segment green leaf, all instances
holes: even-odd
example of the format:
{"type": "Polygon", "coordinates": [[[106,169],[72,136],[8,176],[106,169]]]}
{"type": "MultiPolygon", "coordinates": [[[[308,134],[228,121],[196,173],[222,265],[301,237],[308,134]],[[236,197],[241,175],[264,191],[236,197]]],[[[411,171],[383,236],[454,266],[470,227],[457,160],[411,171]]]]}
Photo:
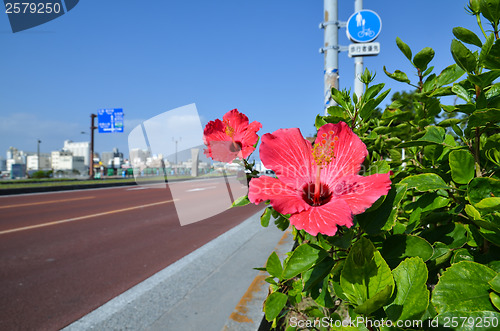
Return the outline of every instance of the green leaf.
{"type": "Polygon", "coordinates": [[[452,178],[456,183],[461,184],[466,184],[474,178],[475,169],[474,166],[474,158],[470,152],[463,150],[453,150],[449,155],[449,163],[451,171],[452,178]]]}
{"type": "Polygon", "coordinates": [[[489,311],[473,311],[469,312],[463,311],[451,311],[437,315],[432,322],[433,328],[431,329],[443,330],[466,331],[497,331],[500,319],[500,313],[489,311]],[[438,328],[438,324],[440,326],[445,328],[438,328]]]}
{"type": "Polygon", "coordinates": [[[347,110],[352,110],[352,106],[350,98],[345,92],[342,92],[334,88],[332,88],[332,92],[331,96],[336,102],[338,104],[342,107],[347,110]]]}
{"type": "Polygon", "coordinates": [[[281,280],[281,276],[283,271],[281,263],[279,258],[275,251],[269,257],[266,264],[266,269],[268,273],[272,276],[277,278],[281,280]]]}
{"type": "Polygon", "coordinates": [[[278,316],[285,306],[288,300],[288,296],[282,293],[278,292],[273,292],[275,293],[270,294],[266,300],[264,304],[264,308],[265,316],[267,321],[272,321],[278,316]]]}
{"type": "Polygon", "coordinates": [[[494,25],[498,25],[498,24],[500,17],[500,1],[496,0],[481,0],[480,3],[480,10],[482,15],[494,25]]]}
{"type": "Polygon", "coordinates": [[[327,110],[329,114],[333,117],[338,118],[345,121],[348,117],[347,116],[347,112],[344,108],[337,106],[330,106],[327,110]]]}
{"type": "Polygon", "coordinates": [[[385,66],[384,65],[383,69],[386,75],[393,79],[401,82],[410,83],[410,81],[405,73],[399,70],[397,70],[393,73],[392,74],[388,72],[385,66]]]}
{"type": "Polygon", "coordinates": [[[363,95],[363,99],[366,103],[366,101],[371,99],[375,96],[382,90],[385,85],[386,84],[380,83],[382,84],[378,84],[368,87],[366,91],[363,95]]]}
{"type": "Polygon", "coordinates": [[[426,129],[424,136],[423,136],[417,140],[410,141],[400,144],[396,147],[404,148],[402,147],[424,146],[432,144],[442,144],[444,140],[445,136],[445,129],[441,127],[437,126],[427,126],[426,129]]]}
{"type": "Polygon", "coordinates": [[[422,71],[426,71],[428,63],[432,60],[435,54],[434,50],[433,49],[429,47],[425,47],[425,48],[415,55],[413,59],[413,62],[416,67],[422,71]]]}
{"type": "Polygon", "coordinates": [[[480,220],[481,218],[481,213],[475,208],[470,205],[465,205],[465,212],[471,219],[476,220],[480,220]]]}
{"type": "Polygon", "coordinates": [[[489,282],[491,289],[493,289],[495,292],[500,293],[500,274],[498,274],[489,282]]]}
{"type": "Polygon", "coordinates": [[[483,58],[481,63],[485,68],[490,69],[500,69],[500,42],[499,40],[495,40],[495,41],[489,50],[487,54],[483,58]]]}
{"type": "Polygon", "coordinates": [[[465,88],[463,87],[459,84],[454,84],[452,87],[452,92],[456,94],[459,97],[469,103],[472,102],[472,98],[465,88]]]}
{"type": "Polygon", "coordinates": [[[238,198],[233,202],[232,207],[243,206],[250,204],[250,202],[248,198],[248,196],[243,196],[238,198]]]}
{"type": "Polygon", "coordinates": [[[459,41],[454,39],[451,44],[451,51],[454,61],[464,70],[469,73],[475,72],[476,68],[477,62],[475,57],[472,52],[459,41]]]}
{"type": "Polygon", "coordinates": [[[394,299],[389,305],[384,307],[385,312],[391,321],[403,320],[420,320],[427,309],[429,302],[429,291],[426,285],[428,275],[428,271],[424,262],[418,257],[409,258],[400,263],[398,267],[392,271],[396,286],[394,299]]]}
{"type": "Polygon", "coordinates": [[[482,66],[483,65],[485,64],[485,60],[489,54],[491,50],[495,40],[495,37],[493,33],[491,33],[486,39],[486,40],[482,47],[481,52],[479,56],[479,62],[482,66]]]}
{"type": "Polygon", "coordinates": [[[491,85],[493,81],[500,77],[500,71],[499,69],[495,69],[478,75],[474,75],[470,74],[467,79],[472,83],[479,86],[480,88],[484,88],[491,85]]]}
{"type": "Polygon", "coordinates": [[[334,246],[339,248],[346,249],[350,247],[354,234],[354,230],[353,232],[352,228],[341,234],[336,234],[336,235],[332,237],[328,237],[328,242],[334,246]]]}
{"type": "Polygon", "coordinates": [[[455,64],[453,64],[444,69],[437,77],[436,80],[436,85],[439,87],[452,83],[462,76],[465,72],[465,71],[455,64]]]}
{"type": "Polygon", "coordinates": [[[434,251],[434,255],[430,258],[434,265],[440,265],[448,261],[452,254],[452,252],[448,247],[448,246],[441,242],[435,242],[433,245],[434,251]]]}
{"type": "Polygon", "coordinates": [[[390,89],[383,92],[377,98],[368,100],[368,102],[361,107],[359,114],[363,119],[369,119],[373,111],[383,100],[389,94],[390,90],[390,89]]]}
{"type": "Polygon", "coordinates": [[[474,178],[468,185],[467,191],[469,202],[475,204],[481,201],[482,199],[490,197],[500,197],[500,180],[495,179],[493,178],[481,177],[479,178],[474,178]]]}
{"type": "Polygon", "coordinates": [[[327,277],[330,272],[335,264],[335,262],[332,258],[328,257],[312,268],[304,272],[302,276],[302,279],[304,283],[304,291],[307,291],[318,284],[323,282],[324,278],[327,277]]]}
{"type": "Polygon", "coordinates": [[[318,246],[309,244],[302,244],[295,249],[286,263],[285,262],[283,273],[283,279],[289,279],[307,270],[316,264],[322,261],[328,254],[326,251],[318,246]]]}
{"type": "Polygon", "coordinates": [[[441,177],[436,174],[432,173],[409,176],[403,179],[399,184],[407,184],[409,189],[414,188],[418,191],[422,192],[429,191],[433,191],[441,189],[447,189],[449,188],[441,177]]]}
{"type": "Polygon", "coordinates": [[[500,295],[494,292],[491,292],[490,295],[490,299],[493,305],[499,310],[500,310],[500,295]]]}
{"type": "Polygon", "coordinates": [[[375,211],[367,211],[364,213],[357,216],[357,219],[362,228],[369,234],[377,234],[381,232],[390,230],[395,225],[399,205],[406,193],[407,189],[407,185],[396,184],[389,192],[382,204],[375,211]]]}
{"type": "Polygon", "coordinates": [[[340,283],[344,293],[351,303],[357,306],[361,306],[364,314],[369,314],[374,311],[383,306],[392,294],[394,286],[394,281],[390,269],[378,250],[376,250],[371,241],[363,237],[353,245],[348,255],[341,274],[340,283]],[[370,299],[372,299],[366,307],[362,305],[370,299]]]}
{"type": "Polygon", "coordinates": [[[334,308],[335,304],[332,298],[329,287],[329,281],[327,276],[322,282],[315,286],[317,287],[311,291],[311,296],[316,303],[323,307],[330,308],[334,308]]]}
{"type": "Polygon", "coordinates": [[[434,251],[430,243],[421,237],[401,234],[402,235],[393,235],[387,238],[383,243],[382,254],[389,266],[394,267],[406,258],[411,257],[419,257],[424,261],[429,260],[432,256],[434,251]]]}
{"type": "Polygon", "coordinates": [[[469,117],[468,126],[469,127],[477,127],[484,126],[490,123],[495,123],[500,122],[500,109],[487,109],[489,110],[480,111],[476,111],[469,117]]]}
{"type": "Polygon", "coordinates": [[[405,43],[398,37],[396,37],[396,43],[398,47],[405,56],[411,63],[412,57],[412,53],[410,47],[405,43]]]}
{"type": "Polygon", "coordinates": [[[482,43],[478,36],[473,32],[465,28],[461,27],[454,27],[452,31],[455,37],[461,41],[465,43],[471,44],[481,48],[482,47],[482,43]]]}
{"type": "Polygon", "coordinates": [[[261,216],[261,225],[264,227],[268,227],[270,219],[272,215],[272,209],[271,207],[267,207],[264,211],[262,215],[261,216]]]}
{"type": "Polygon", "coordinates": [[[368,175],[377,174],[385,174],[389,172],[390,171],[390,167],[387,161],[383,160],[379,160],[372,163],[367,171],[368,175]]]}
{"type": "Polygon", "coordinates": [[[477,203],[476,202],[475,207],[484,213],[488,213],[496,211],[500,211],[500,197],[489,197],[483,199],[477,203]]]}
{"type": "Polygon", "coordinates": [[[425,230],[421,233],[421,236],[430,242],[433,243],[438,241],[444,243],[448,248],[453,249],[460,248],[466,243],[467,239],[467,231],[464,225],[460,223],[451,222],[446,224],[434,227],[429,228],[425,230]]]}
{"type": "Polygon", "coordinates": [[[474,261],[474,259],[470,252],[467,249],[463,248],[462,248],[455,251],[454,252],[451,261],[452,264],[457,263],[463,261],[474,261]]]}
{"type": "Polygon", "coordinates": [[[490,230],[491,229],[481,228],[480,227],[479,232],[483,238],[484,238],[493,244],[497,246],[500,246],[500,230],[496,229],[490,230]]]}
{"type": "Polygon", "coordinates": [[[454,311],[466,312],[475,311],[493,311],[494,309],[489,299],[489,293],[490,287],[488,283],[495,277],[496,272],[489,268],[481,264],[468,261],[463,261],[452,265],[446,270],[440,278],[438,284],[436,285],[432,294],[432,302],[438,312],[443,313],[454,311]]]}
{"type": "Polygon", "coordinates": [[[318,131],[323,125],[327,124],[327,123],[324,118],[323,116],[320,116],[319,113],[316,117],[315,122],[315,126],[318,131]]]}
{"type": "Polygon", "coordinates": [[[356,307],[354,311],[359,314],[364,314],[368,315],[372,313],[380,308],[385,304],[386,304],[388,300],[391,296],[393,292],[394,286],[392,285],[387,285],[385,288],[378,292],[372,297],[369,298],[364,302],[360,305],[356,307]]]}

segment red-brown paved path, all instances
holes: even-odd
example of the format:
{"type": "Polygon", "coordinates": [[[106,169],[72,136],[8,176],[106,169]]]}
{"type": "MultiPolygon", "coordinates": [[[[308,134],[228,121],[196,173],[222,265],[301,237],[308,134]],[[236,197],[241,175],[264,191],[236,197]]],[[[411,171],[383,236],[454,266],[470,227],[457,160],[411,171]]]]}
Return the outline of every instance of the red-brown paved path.
{"type": "MultiPolygon", "coordinates": [[[[180,226],[170,192],[166,188],[120,187],[114,188],[0,197],[0,330],[57,330],[69,324],[235,226],[262,208],[252,205],[230,209],[217,216],[185,226],[180,226]]],[[[197,184],[190,183],[185,187],[205,186],[207,197],[218,194],[208,180],[197,184]]],[[[196,208],[195,200],[192,208],[196,208]]]]}

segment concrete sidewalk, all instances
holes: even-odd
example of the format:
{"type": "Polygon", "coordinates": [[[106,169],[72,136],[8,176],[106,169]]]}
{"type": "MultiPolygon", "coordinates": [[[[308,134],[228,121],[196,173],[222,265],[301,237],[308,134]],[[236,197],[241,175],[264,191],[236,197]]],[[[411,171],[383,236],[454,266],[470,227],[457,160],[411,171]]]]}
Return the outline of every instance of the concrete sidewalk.
{"type": "Polygon", "coordinates": [[[262,304],[267,294],[267,287],[264,273],[252,268],[264,266],[269,255],[277,247],[280,255],[291,249],[293,242],[290,230],[284,233],[271,224],[268,228],[263,228],[260,224],[261,211],[234,228],[122,294],[62,330],[172,330],[203,331],[238,330],[257,330],[263,316],[262,304]]]}

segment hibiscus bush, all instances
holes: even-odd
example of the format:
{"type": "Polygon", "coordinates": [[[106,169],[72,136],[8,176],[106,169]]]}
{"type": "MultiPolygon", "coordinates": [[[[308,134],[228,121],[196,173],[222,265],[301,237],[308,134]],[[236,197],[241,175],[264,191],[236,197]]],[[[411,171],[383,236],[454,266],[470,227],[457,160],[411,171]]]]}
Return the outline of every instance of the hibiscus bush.
{"type": "MultiPolygon", "coordinates": [[[[284,330],[407,330],[411,329],[500,330],[500,82],[500,43],[499,39],[500,0],[471,0],[466,8],[478,23],[480,36],[462,27],[454,27],[450,49],[455,63],[435,74],[431,64],[435,51],[426,47],[415,54],[401,39],[396,39],[398,48],[415,69],[415,79],[410,80],[407,74],[395,68],[383,68],[388,76],[415,89],[412,99],[395,100],[381,112],[377,108],[389,94],[382,83],[373,85],[375,75],[366,70],[360,78],[365,85],[365,93],[359,96],[346,91],[331,90],[337,105],[329,108],[327,116],[316,116],[315,123],[318,132],[313,143],[303,137],[298,129],[282,129],[263,135],[259,149],[260,159],[266,167],[275,171],[276,177],[256,176],[255,170],[250,175],[248,196],[236,200],[235,206],[250,203],[267,204],[260,220],[266,228],[272,220],[283,231],[291,226],[295,240],[293,250],[282,260],[273,252],[262,269],[268,273],[269,294],[263,306],[265,317],[276,328],[284,330]]],[[[213,140],[226,141],[232,154],[244,145],[250,150],[256,149],[256,143],[249,147],[235,136],[227,135],[213,140]]],[[[251,128],[246,120],[247,129],[253,134],[261,127],[255,123],[251,128]]]]}

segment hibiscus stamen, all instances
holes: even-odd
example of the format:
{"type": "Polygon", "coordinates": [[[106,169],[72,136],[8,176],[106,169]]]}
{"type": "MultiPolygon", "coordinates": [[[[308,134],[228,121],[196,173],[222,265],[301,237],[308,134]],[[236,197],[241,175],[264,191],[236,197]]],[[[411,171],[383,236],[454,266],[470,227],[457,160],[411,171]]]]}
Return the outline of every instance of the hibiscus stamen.
{"type": "Polygon", "coordinates": [[[229,125],[229,121],[225,120],[223,120],[223,124],[224,123],[226,127],[225,128],[225,132],[229,137],[233,138],[233,137],[235,133],[235,129],[229,125]]]}
{"type": "Polygon", "coordinates": [[[321,138],[322,138],[319,142],[314,145],[312,153],[315,162],[318,167],[322,167],[327,165],[331,162],[334,157],[334,150],[335,142],[338,141],[338,136],[335,136],[333,131],[330,130],[328,133],[322,133],[321,138]]]}
{"type": "Polygon", "coordinates": [[[313,200],[314,205],[320,205],[321,197],[321,190],[322,186],[320,182],[321,169],[330,163],[334,158],[334,152],[335,142],[338,141],[338,136],[335,136],[334,132],[331,130],[327,133],[325,132],[321,134],[321,140],[314,145],[312,152],[314,160],[316,164],[315,185],[314,184],[315,190],[313,200]]]}

